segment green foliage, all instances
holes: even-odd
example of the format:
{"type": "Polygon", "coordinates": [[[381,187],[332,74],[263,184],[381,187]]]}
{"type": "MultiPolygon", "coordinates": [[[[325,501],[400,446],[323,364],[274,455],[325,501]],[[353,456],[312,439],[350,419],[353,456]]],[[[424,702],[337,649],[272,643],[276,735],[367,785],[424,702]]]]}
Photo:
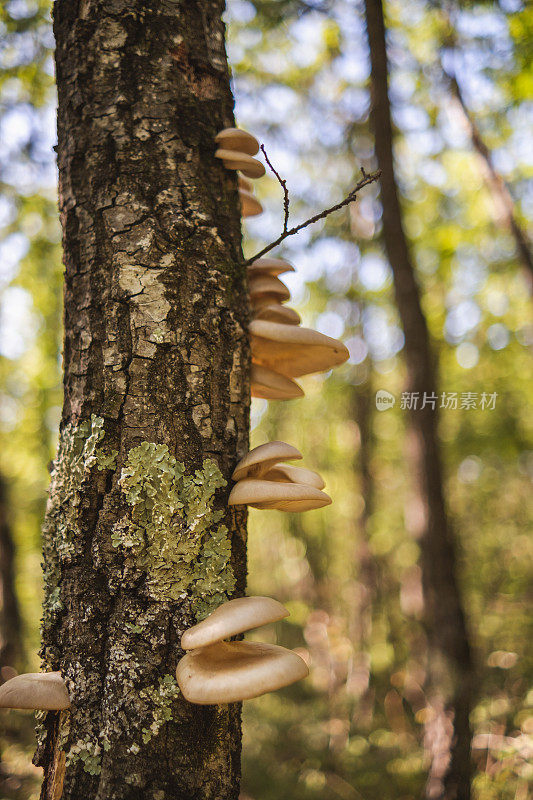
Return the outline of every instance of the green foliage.
{"type": "Polygon", "coordinates": [[[192,597],[192,608],[198,619],[205,616],[231,594],[235,581],[230,563],[231,549],[227,528],[219,523],[225,511],[212,509],[214,494],[225,482],[215,462],[208,459],[204,461],[203,468],[190,476],[186,475],[184,466],[170,454],[166,445],[145,442],[130,450],[119,482],[131,509],[131,517],[125,517],[114,526],[111,537],[114,547],[120,547],[135,568],[145,572],[147,593],[155,600],[177,599],[187,596],[192,597]]]}

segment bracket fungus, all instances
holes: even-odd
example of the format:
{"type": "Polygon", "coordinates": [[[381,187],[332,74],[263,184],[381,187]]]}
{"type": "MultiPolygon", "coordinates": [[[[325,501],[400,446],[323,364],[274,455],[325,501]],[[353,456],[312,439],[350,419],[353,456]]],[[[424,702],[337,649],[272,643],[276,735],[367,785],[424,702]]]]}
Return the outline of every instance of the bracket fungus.
{"type": "Polygon", "coordinates": [[[302,459],[301,453],[293,446],[281,441],[276,440],[258,446],[249,451],[238,463],[231,477],[235,482],[245,478],[262,478],[273,466],[282,461],[290,461],[302,459]]]}
{"type": "Polygon", "coordinates": [[[260,306],[253,315],[253,319],[259,319],[276,322],[289,325],[299,325],[301,321],[299,314],[291,308],[277,304],[260,306]]]}
{"type": "Polygon", "coordinates": [[[252,363],[251,370],[251,396],[269,400],[288,400],[302,397],[304,393],[299,384],[294,381],[290,378],[279,373],[273,370],[258,364],[252,363]]]}
{"type": "Polygon", "coordinates": [[[288,272],[295,272],[294,266],[285,260],[283,259],[267,257],[262,257],[252,262],[248,267],[248,273],[249,277],[260,275],[271,275],[276,277],[281,274],[288,272]]]}
{"type": "Polygon", "coordinates": [[[316,472],[306,468],[286,464],[276,463],[265,475],[265,479],[273,481],[294,483],[299,484],[304,484],[321,490],[325,487],[325,483],[322,477],[316,472]]]}
{"type": "Polygon", "coordinates": [[[251,191],[239,188],[239,196],[241,204],[241,209],[242,217],[247,218],[247,217],[256,216],[263,212],[263,208],[261,204],[253,194],[251,191]]]}
{"type": "Polygon", "coordinates": [[[349,351],[341,342],[311,329],[256,319],[250,323],[252,357],[254,361],[289,377],[296,377],[312,373],[325,371],[346,361],[349,356],[349,351]]]}
{"type": "Polygon", "coordinates": [[[228,169],[239,170],[246,176],[250,178],[259,178],[265,175],[265,166],[259,161],[246,153],[233,150],[223,149],[218,149],[215,153],[215,157],[221,159],[224,165],[228,169]]]}
{"type": "Polygon", "coordinates": [[[70,708],[70,701],[67,689],[60,672],[50,672],[48,673],[29,673],[18,675],[5,682],[0,688],[0,708],[10,708],[40,710],[62,710],[70,708]]]}
{"type": "Polygon", "coordinates": [[[203,620],[187,630],[182,636],[181,645],[184,650],[190,650],[211,645],[252,629],[281,620],[290,614],[280,602],[272,598],[263,596],[253,596],[234,599],[222,604],[203,620]]]}
{"type": "Polygon", "coordinates": [[[251,277],[249,281],[249,291],[252,307],[257,308],[274,303],[280,303],[284,302],[290,298],[290,292],[286,285],[277,277],[270,275],[260,275],[251,277]]]}
{"type": "Polygon", "coordinates": [[[277,621],[288,615],[287,609],[270,597],[251,597],[228,601],[215,610],[211,615],[184,633],[182,639],[182,647],[188,651],[178,664],[176,671],[177,682],[185,699],[196,704],[225,704],[253,698],[288,685],[308,675],[308,668],[302,658],[292,651],[276,645],[240,641],[226,642],[225,639],[256,627],[277,621]]]}
{"type": "Polygon", "coordinates": [[[248,132],[238,128],[227,128],[220,131],[215,137],[215,141],[218,146],[227,150],[240,152],[253,156],[259,151],[259,143],[255,137],[248,132]]]}
{"type": "Polygon", "coordinates": [[[260,480],[247,478],[240,481],[233,487],[228,501],[228,505],[248,505],[254,508],[264,510],[277,510],[287,512],[302,512],[317,509],[332,503],[331,498],[325,493],[310,485],[276,481],[265,479],[260,480]]]}
{"type": "Polygon", "coordinates": [[[259,446],[250,451],[237,465],[232,476],[235,483],[228,500],[229,505],[249,505],[255,508],[266,510],[272,509],[289,512],[300,512],[320,508],[331,504],[331,498],[322,491],[325,484],[321,477],[314,471],[281,463],[303,458],[298,450],[284,442],[274,441],[259,446]]]}

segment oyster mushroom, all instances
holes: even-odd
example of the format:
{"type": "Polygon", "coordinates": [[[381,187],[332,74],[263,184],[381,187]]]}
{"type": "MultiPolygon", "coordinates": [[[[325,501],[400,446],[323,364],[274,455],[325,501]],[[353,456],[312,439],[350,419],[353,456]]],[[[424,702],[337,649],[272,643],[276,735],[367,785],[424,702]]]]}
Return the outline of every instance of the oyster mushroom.
{"type": "Polygon", "coordinates": [[[252,262],[248,267],[248,271],[249,277],[266,274],[276,276],[288,272],[295,272],[294,266],[284,259],[269,257],[262,257],[252,262]]]}
{"type": "Polygon", "coordinates": [[[265,173],[265,168],[263,164],[256,159],[244,152],[226,149],[218,149],[215,153],[215,157],[221,159],[224,165],[227,169],[240,170],[246,176],[250,178],[261,178],[265,173]]]}
{"type": "Polygon", "coordinates": [[[215,137],[215,141],[219,147],[228,150],[240,152],[253,156],[259,151],[259,144],[256,138],[248,132],[238,128],[226,128],[219,132],[215,137]]]}
{"type": "Polygon", "coordinates": [[[270,468],[263,476],[265,480],[281,482],[285,482],[308,485],[321,490],[325,487],[325,483],[321,476],[315,471],[305,468],[287,464],[277,463],[270,468]]]}
{"type": "Polygon", "coordinates": [[[0,686],[0,708],[11,708],[41,710],[62,710],[70,708],[70,700],[65,684],[60,672],[51,672],[47,673],[28,673],[15,676],[0,686]]]}
{"type": "Polygon", "coordinates": [[[244,478],[261,478],[279,462],[297,460],[302,458],[301,453],[293,446],[281,441],[271,441],[250,450],[238,463],[232,475],[233,481],[238,481],[244,478]]]}
{"type": "Polygon", "coordinates": [[[228,501],[228,505],[248,505],[254,508],[265,510],[278,510],[286,512],[300,512],[317,509],[332,503],[331,498],[325,493],[310,485],[285,482],[279,482],[263,479],[246,478],[237,482],[231,491],[228,501]]]}
{"type": "Polygon", "coordinates": [[[251,396],[271,400],[286,400],[295,399],[303,396],[304,392],[298,384],[290,378],[279,373],[273,370],[258,364],[252,363],[251,370],[251,396]]]}
{"type": "Polygon", "coordinates": [[[289,615],[287,609],[275,599],[263,596],[253,596],[238,598],[225,602],[203,620],[186,631],[181,638],[181,646],[185,651],[208,646],[249,630],[280,620],[289,615]]]}
{"type": "Polygon", "coordinates": [[[188,652],[180,661],[176,670],[177,681],[183,695],[188,701],[197,704],[225,704],[250,699],[286,686],[307,676],[309,671],[303,659],[295,653],[282,647],[275,645],[239,641],[237,642],[222,642],[188,652]]]}
{"type": "Polygon", "coordinates": [[[247,218],[247,217],[256,216],[263,212],[263,208],[261,204],[253,194],[253,193],[247,190],[239,188],[239,196],[241,204],[242,217],[247,218]]]}
{"type": "Polygon", "coordinates": [[[288,615],[287,609],[274,599],[266,597],[244,597],[224,603],[205,619],[185,632],[182,637],[181,646],[188,651],[178,664],[176,671],[177,682],[185,699],[196,704],[225,704],[249,699],[280,688],[308,675],[307,664],[295,653],[280,646],[244,641],[226,642],[225,639],[256,627],[280,620],[288,615]]]}
{"type": "Polygon", "coordinates": [[[300,325],[301,319],[297,312],[290,308],[274,302],[274,304],[261,306],[254,313],[254,319],[266,320],[283,324],[294,325],[300,325]]]}
{"type": "Polygon", "coordinates": [[[290,292],[286,285],[277,277],[270,275],[261,275],[249,278],[249,294],[253,308],[257,308],[274,303],[282,303],[290,298],[290,292]]]}
{"type": "Polygon", "coordinates": [[[325,371],[346,361],[349,356],[349,351],[341,342],[311,329],[262,320],[255,319],[250,324],[252,356],[256,363],[290,377],[296,377],[311,373],[325,371]]]}

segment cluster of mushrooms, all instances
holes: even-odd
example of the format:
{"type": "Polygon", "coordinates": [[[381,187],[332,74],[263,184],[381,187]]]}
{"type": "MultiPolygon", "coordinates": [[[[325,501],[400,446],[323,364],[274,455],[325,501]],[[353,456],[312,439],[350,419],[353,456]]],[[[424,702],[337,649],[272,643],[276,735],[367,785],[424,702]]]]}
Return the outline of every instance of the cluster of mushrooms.
{"type": "MultiPolygon", "coordinates": [[[[309,668],[298,654],[283,647],[255,642],[226,641],[247,631],[282,619],[290,613],[281,603],[269,597],[243,597],[223,603],[205,619],[184,632],[180,643],[185,652],[176,669],[177,682],[185,699],[194,704],[224,704],[252,698],[288,685],[307,676],[309,668]]],[[[248,265],[248,280],[252,317],[249,329],[252,355],[251,397],[287,401],[304,395],[294,378],[327,370],[346,361],[350,353],[342,343],[318,332],[300,326],[300,316],[284,304],[291,296],[287,287],[278,276],[295,268],[284,259],[263,257],[248,265]]],[[[324,507],[332,502],[324,490],[324,481],[315,471],[285,463],[303,458],[298,450],[287,443],[272,441],[254,448],[238,463],[232,476],[235,483],[229,498],[229,505],[247,505],[257,509],[301,512],[324,507]]],[[[263,212],[249,179],[265,175],[264,165],[254,158],[260,146],[254,136],[240,129],[230,128],[222,131],[215,137],[216,155],[228,169],[239,171],[238,187],[242,217],[254,216],[263,212]]],[[[68,691],[60,672],[18,674],[0,686],[0,707],[58,711],[70,708],[68,691]]]]}

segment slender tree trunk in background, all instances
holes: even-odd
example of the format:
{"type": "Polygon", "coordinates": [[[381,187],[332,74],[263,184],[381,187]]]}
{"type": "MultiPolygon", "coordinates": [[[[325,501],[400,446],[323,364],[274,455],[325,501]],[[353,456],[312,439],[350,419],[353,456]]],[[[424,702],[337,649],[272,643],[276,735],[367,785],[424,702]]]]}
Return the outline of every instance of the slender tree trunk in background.
{"type": "Polygon", "coordinates": [[[486,180],[495,202],[498,220],[510,231],[515,241],[516,252],[526,272],[531,289],[533,289],[533,257],[527,235],[521,226],[516,216],[513,200],[508,187],[502,177],[495,168],[492,155],[484,140],[478,127],[466,104],[462,91],[455,75],[444,71],[449,81],[450,90],[460,110],[473,147],[480,157],[485,168],[484,172],[486,180]]]}
{"type": "MultiPolygon", "coordinates": [[[[456,577],[456,561],[454,541],[444,501],[441,460],[438,441],[438,415],[429,405],[423,408],[412,413],[411,422],[414,435],[418,470],[417,480],[425,512],[424,528],[420,542],[425,615],[430,647],[430,693],[443,696],[444,713],[432,721],[426,738],[431,748],[430,775],[426,789],[427,797],[465,800],[470,797],[470,779],[471,775],[469,714],[472,701],[472,660],[462,604],[456,577]]],[[[396,299],[405,337],[405,354],[410,392],[419,392],[419,399],[437,392],[437,382],[426,323],[421,307],[419,290],[403,226],[393,163],[392,130],[388,85],[388,68],[383,10],[380,0],[366,0],[365,5],[371,60],[372,99],[371,116],[378,165],[381,170],[381,198],[383,209],[383,231],[385,246],[393,272],[396,299]]]]}
{"type": "Polygon", "coordinates": [[[42,653],[45,669],[62,669],[72,701],[72,712],[46,716],[36,757],[46,772],[41,797],[47,800],[236,800],[240,790],[240,705],[205,707],[185,703],[176,688],[174,676],[182,631],[229,596],[245,593],[246,514],[227,508],[228,487],[223,485],[248,447],[249,386],[248,303],[242,255],[236,178],[214,158],[214,135],[234,123],[225,46],[222,0],[161,0],[56,0],[54,11],[58,97],[58,154],[65,269],[64,408],[44,530],[45,592],[42,653]]]}
{"type": "Polygon", "coordinates": [[[6,666],[20,668],[23,655],[22,624],[15,587],[15,549],[8,517],[8,506],[7,487],[4,478],[0,474],[0,669],[6,666]]]}
{"type": "MultiPolygon", "coordinates": [[[[370,685],[369,664],[361,660],[367,658],[371,642],[373,615],[378,595],[379,568],[369,546],[370,532],[370,522],[374,512],[375,494],[375,486],[371,466],[374,443],[372,428],[374,401],[369,363],[369,376],[364,383],[351,387],[351,415],[357,424],[359,431],[359,448],[354,459],[353,472],[359,479],[356,489],[362,498],[364,504],[359,514],[354,556],[357,572],[353,578],[354,596],[350,616],[349,637],[355,644],[355,659],[359,650],[360,657],[359,664],[354,660],[357,718],[369,726],[374,710],[375,694],[370,685]]],[[[348,682],[354,682],[350,676],[348,682]]]]}

